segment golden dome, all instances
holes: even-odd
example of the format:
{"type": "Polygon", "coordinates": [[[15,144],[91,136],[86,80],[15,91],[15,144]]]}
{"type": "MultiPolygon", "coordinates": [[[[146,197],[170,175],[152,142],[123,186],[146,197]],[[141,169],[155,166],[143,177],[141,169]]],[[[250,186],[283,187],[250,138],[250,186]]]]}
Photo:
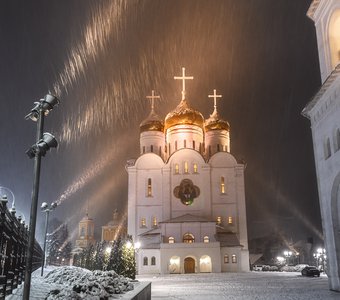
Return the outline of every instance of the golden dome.
{"type": "Polygon", "coordinates": [[[224,120],[220,119],[220,118],[216,109],[215,109],[213,113],[210,116],[205,122],[205,131],[218,130],[224,130],[228,131],[230,130],[230,126],[228,122],[224,120]]]}
{"type": "Polygon", "coordinates": [[[204,118],[200,112],[190,107],[185,99],[183,99],[176,108],[172,112],[168,113],[165,119],[165,130],[175,125],[179,125],[183,124],[194,125],[201,127],[203,129],[204,122],[204,118]]]}
{"type": "Polygon", "coordinates": [[[152,109],[149,115],[140,125],[140,133],[147,131],[159,131],[164,132],[164,123],[161,119],[155,112],[153,109],[152,109]]]}

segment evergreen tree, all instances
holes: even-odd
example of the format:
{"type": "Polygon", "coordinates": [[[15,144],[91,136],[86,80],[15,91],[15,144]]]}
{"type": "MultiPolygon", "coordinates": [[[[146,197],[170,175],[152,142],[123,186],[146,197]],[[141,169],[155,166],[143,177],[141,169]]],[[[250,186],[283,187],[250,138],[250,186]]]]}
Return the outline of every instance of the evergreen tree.
{"type": "Polygon", "coordinates": [[[122,251],[122,242],[121,237],[118,237],[118,239],[114,241],[110,257],[109,265],[110,263],[110,269],[114,270],[117,274],[122,274],[124,267],[123,268],[122,251]]]}
{"type": "Polygon", "coordinates": [[[96,247],[94,261],[93,269],[96,270],[104,270],[105,260],[105,242],[98,242],[96,245],[96,247]]]}
{"type": "Polygon", "coordinates": [[[126,239],[126,240],[122,245],[122,258],[123,270],[121,274],[122,275],[126,277],[128,277],[135,280],[136,270],[135,251],[133,242],[131,236],[126,239]]]}

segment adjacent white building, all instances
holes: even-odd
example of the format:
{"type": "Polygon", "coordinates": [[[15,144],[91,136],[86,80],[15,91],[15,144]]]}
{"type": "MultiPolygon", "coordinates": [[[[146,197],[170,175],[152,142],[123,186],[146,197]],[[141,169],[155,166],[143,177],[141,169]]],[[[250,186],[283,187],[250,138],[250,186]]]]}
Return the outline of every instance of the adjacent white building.
{"type": "Polygon", "coordinates": [[[140,242],[141,246],[137,253],[138,274],[159,273],[240,272],[249,270],[249,256],[247,235],[244,178],[244,164],[238,162],[230,152],[230,130],[229,123],[221,119],[217,111],[216,100],[221,95],[210,95],[214,100],[214,112],[205,120],[202,114],[190,106],[185,95],[185,80],[193,78],[185,76],[185,68],[181,77],[174,77],[183,81],[182,98],[177,107],[167,115],[164,121],[155,113],[153,101],[158,97],[151,93],[152,106],[150,114],[140,125],[140,156],[135,160],[130,160],[127,165],[128,179],[128,232],[136,242],[140,242]]]}
{"type": "Polygon", "coordinates": [[[309,104],[303,109],[303,115],[310,119],[313,139],[313,143],[320,203],[325,245],[327,253],[329,276],[329,283],[332,290],[340,291],[340,150],[340,56],[340,0],[314,0],[309,9],[307,15],[314,21],[316,29],[322,85],[320,89],[309,104]]]}

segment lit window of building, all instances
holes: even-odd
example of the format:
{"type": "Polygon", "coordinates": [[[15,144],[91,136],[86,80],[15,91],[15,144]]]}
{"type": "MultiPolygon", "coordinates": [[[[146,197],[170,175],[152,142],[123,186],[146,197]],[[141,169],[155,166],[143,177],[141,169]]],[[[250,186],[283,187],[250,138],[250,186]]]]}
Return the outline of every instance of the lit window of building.
{"type": "Polygon", "coordinates": [[[157,217],[155,215],[152,220],[153,227],[157,227],[158,225],[157,221],[157,217]]]}
{"type": "Polygon", "coordinates": [[[237,263],[237,257],[234,253],[232,256],[232,263],[237,263]]]}
{"type": "Polygon", "coordinates": [[[194,171],[194,173],[198,173],[198,167],[197,163],[194,163],[193,167],[194,171]]]}
{"type": "Polygon", "coordinates": [[[147,195],[148,197],[152,196],[152,182],[151,178],[148,178],[147,189],[147,195]]]}
{"type": "Polygon", "coordinates": [[[143,216],[143,218],[141,218],[141,227],[144,228],[146,227],[146,220],[143,216]]]}
{"type": "Polygon", "coordinates": [[[175,241],[174,236],[173,238],[172,236],[168,238],[169,245],[171,243],[175,243],[175,241]]]}
{"type": "Polygon", "coordinates": [[[230,216],[228,218],[228,224],[231,225],[233,224],[233,218],[234,217],[230,216]]]}
{"type": "Polygon", "coordinates": [[[220,180],[220,188],[221,194],[225,194],[225,180],[223,176],[222,176],[220,180]]]}
{"type": "Polygon", "coordinates": [[[194,235],[193,235],[190,233],[186,233],[185,235],[184,233],[183,239],[183,243],[194,243],[194,235]]]}
{"type": "Polygon", "coordinates": [[[219,225],[221,225],[222,221],[222,219],[219,215],[216,220],[216,224],[219,225]]]}
{"type": "Polygon", "coordinates": [[[187,173],[188,173],[188,162],[185,162],[184,165],[184,172],[187,173]]]}
{"type": "Polygon", "coordinates": [[[204,241],[203,239],[204,243],[209,243],[210,239],[209,241],[209,236],[204,236],[204,241]]]}
{"type": "Polygon", "coordinates": [[[179,174],[179,165],[177,164],[175,164],[175,174],[179,174]]]}
{"type": "Polygon", "coordinates": [[[229,263],[229,255],[227,254],[225,255],[224,256],[224,261],[225,265],[227,263],[229,263]]]}

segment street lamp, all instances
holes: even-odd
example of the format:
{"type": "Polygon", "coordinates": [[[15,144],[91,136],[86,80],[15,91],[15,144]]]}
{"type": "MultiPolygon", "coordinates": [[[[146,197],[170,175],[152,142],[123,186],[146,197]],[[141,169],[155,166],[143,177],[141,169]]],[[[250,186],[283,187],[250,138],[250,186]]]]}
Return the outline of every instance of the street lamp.
{"type": "Polygon", "coordinates": [[[26,120],[30,119],[37,122],[36,143],[25,152],[30,158],[34,158],[34,173],[33,186],[31,198],[31,210],[30,214],[29,237],[27,251],[23,298],[25,300],[29,300],[30,289],[31,281],[32,265],[35,235],[37,212],[38,198],[40,175],[41,159],[51,147],[57,147],[57,142],[51,134],[43,134],[44,121],[44,117],[52,110],[55,105],[59,104],[58,98],[48,93],[44,98],[39,100],[38,102],[34,102],[34,106],[29,113],[25,117],[26,120]]]}
{"type": "Polygon", "coordinates": [[[286,265],[289,265],[289,259],[292,255],[292,251],[284,251],[284,255],[286,258],[286,265]]]}
{"type": "Polygon", "coordinates": [[[327,258],[326,253],[326,249],[322,248],[319,248],[315,251],[317,252],[313,254],[313,256],[316,260],[317,267],[322,266],[322,269],[324,272],[325,268],[325,263],[327,258]]]}
{"type": "Polygon", "coordinates": [[[44,267],[46,258],[46,247],[47,233],[48,227],[49,213],[54,210],[57,206],[57,204],[56,202],[52,202],[50,206],[45,202],[43,202],[41,206],[41,210],[46,213],[45,222],[45,233],[44,238],[43,255],[41,271],[41,276],[43,276],[44,267]]]}

